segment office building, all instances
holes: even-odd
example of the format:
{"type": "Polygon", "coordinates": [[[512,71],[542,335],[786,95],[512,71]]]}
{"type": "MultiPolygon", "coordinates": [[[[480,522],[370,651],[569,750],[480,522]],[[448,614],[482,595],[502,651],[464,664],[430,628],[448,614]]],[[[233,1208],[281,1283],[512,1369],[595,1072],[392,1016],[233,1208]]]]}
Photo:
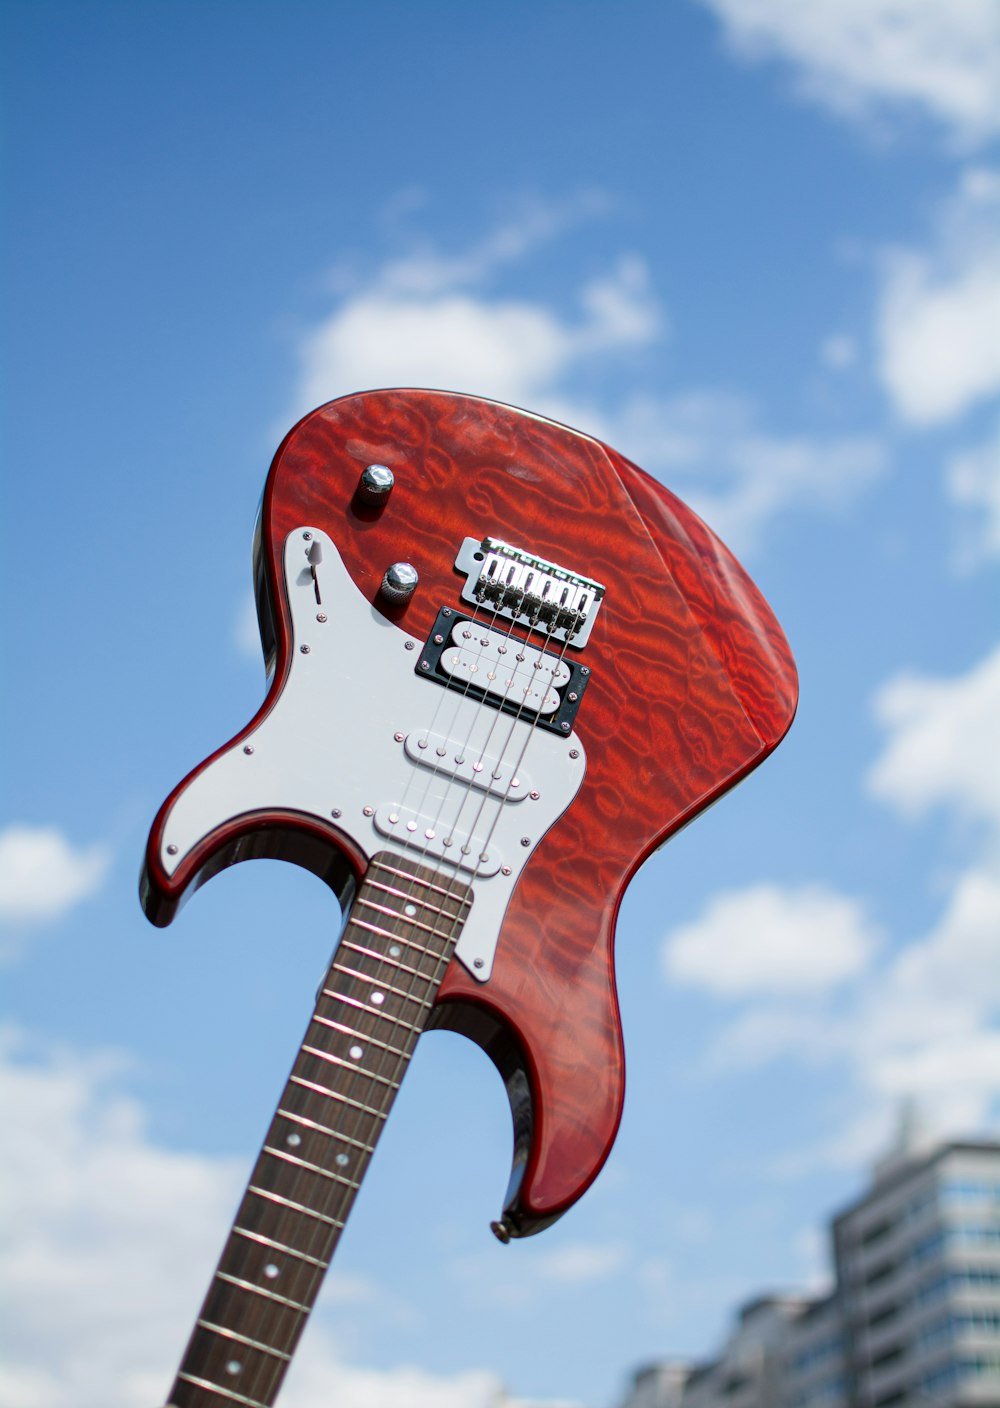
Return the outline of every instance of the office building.
{"type": "Polygon", "coordinates": [[[963,1140],[923,1149],[907,1142],[877,1166],[870,1189],[831,1221],[834,1289],[822,1298],[795,1295],[758,1296],[742,1308],[718,1358],[698,1365],[674,1359],[639,1370],[623,1408],[1000,1408],[1000,1143],[963,1140]]]}

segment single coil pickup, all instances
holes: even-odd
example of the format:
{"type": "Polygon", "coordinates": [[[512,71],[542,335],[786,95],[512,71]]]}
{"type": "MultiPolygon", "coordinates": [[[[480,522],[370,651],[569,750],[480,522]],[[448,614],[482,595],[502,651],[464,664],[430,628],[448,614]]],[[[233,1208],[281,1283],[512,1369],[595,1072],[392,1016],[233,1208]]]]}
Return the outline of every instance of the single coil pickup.
{"type": "Polygon", "coordinates": [[[496,875],[500,869],[502,861],[499,848],[494,841],[481,836],[465,834],[456,826],[421,815],[412,809],[392,804],[377,807],[373,819],[375,829],[383,836],[420,852],[422,856],[433,858],[485,877],[496,875]]]}
{"type": "Polygon", "coordinates": [[[590,677],[590,668],[568,660],[558,653],[542,650],[513,635],[493,629],[448,607],[441,609],[415,668],[417,674],[548,730],[568,736],[590,677]]]}
{"type": "Polygon", "coordinates": [[[514,763],[484,754],[476,747],[425,730],[408,734],[403,742],[406,755],[414,762],[440,775],[459,780],[477,789],[511,802],[523,800],[531,791],[531,780],[522,767],[514,777],[514,763]]]}

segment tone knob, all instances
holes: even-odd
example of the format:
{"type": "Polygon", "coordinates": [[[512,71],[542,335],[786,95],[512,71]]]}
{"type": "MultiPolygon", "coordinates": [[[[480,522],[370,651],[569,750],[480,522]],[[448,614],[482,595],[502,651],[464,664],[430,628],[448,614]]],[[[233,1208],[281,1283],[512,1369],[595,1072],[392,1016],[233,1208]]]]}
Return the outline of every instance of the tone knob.
{"type": "Polygon", "coordinates": [[[371,464],[365,468],[360,478],[357,489],[357,497],[365,504],[371,507],[380,507],[386,502],[394,486],[394,475],[388,466],[381,464],[371,464]]]}
{"type": "Polygon", "coordinates": [[[404,604],[412,597],[419,580],[418,573],[412,565],[406,562],[398,562],[390,566],[385,573],[381,584],[380,593],[387,602],[394,605],[404,604]]]}

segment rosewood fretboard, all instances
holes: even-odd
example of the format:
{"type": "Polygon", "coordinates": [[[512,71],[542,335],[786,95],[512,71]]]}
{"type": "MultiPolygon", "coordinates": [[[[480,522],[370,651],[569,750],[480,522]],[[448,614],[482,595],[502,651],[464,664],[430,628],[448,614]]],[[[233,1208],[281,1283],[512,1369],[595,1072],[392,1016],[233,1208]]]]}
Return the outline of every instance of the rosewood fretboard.
{"type": "Polygon", "coordinates": [[[373,858],[353,905],[350,918],[318,996],[316,1007],[245,1193],[168,1400],[174,1408],[218,1408],[225,1403],[267,1408],[274,1402],[382,1128],[459,937],[473,895],[465,885],[396,853],[382,852],[373,858]]]}

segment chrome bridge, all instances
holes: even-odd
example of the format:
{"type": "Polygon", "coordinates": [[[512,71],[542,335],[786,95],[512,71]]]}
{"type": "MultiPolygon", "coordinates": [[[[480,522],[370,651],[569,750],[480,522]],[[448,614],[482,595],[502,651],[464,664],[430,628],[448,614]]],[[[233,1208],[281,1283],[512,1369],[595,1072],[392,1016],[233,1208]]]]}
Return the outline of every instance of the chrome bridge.
{"type": "Polygon", "coordinates": [[[605,593],[604,585],[497,539],[488,536],[480,540],[466,538],[457,556],[456,568],[468,577],[461,594],[463,600],[473,605],[488,608],[492,614],[527,625],[553,641],[560,641],[578,648],[586,644],[605,593]]]}

